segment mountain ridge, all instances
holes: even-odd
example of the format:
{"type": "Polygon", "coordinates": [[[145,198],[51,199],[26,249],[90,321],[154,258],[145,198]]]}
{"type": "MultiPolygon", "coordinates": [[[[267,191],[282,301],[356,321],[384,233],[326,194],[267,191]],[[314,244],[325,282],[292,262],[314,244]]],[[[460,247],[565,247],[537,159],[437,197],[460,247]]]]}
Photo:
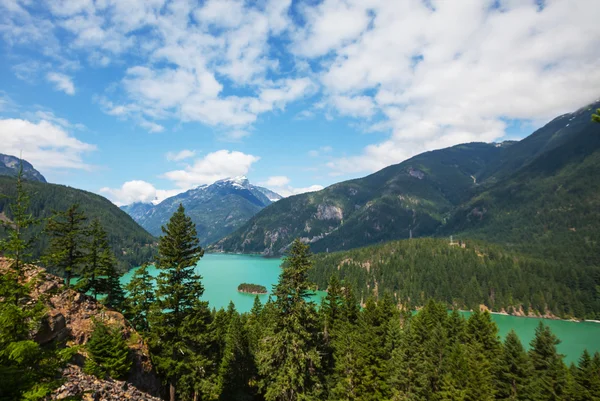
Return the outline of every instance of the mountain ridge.
{"type": "MultiPolygon", "coordinates": [[[[423,153],[398,164],[387,167],[368,176],[331,185],[323,190],[287,198],[264,209],[233,233],[214,244],[210,249],[217,251],[283,255],[294,237],[298,237],[310,244],[313,251],[320,252],[344,250],[397,239],[428,236],[461,234],[460,228],[458,213],[476,199],[493,188],[498,188],[517,173],[534,167],[536,161],[554,152],[558,155],[565,146],[581,137],[589,137],[600,131],[600,125],[591,122],[591,114],[600,104],[596,102],[569,113],[559,116],[520,141],[510,141],[497,144],[479,143],[462,144],[447,148],[423,153]]],[[[474,207],[468,209],[471,214],[486,213],[474,207]]],[[[524,209],[524,204],[513,206],[524,209]]],[[[592,140],[588,145],[597,146],[592,140]]],[[[467,218],[463,210],[462,219],[467,218]]],[[[488,239],[484,234],[480,239],[488,239]]],[[[577,152],[571,156],[577,158],[577,152]]]]}

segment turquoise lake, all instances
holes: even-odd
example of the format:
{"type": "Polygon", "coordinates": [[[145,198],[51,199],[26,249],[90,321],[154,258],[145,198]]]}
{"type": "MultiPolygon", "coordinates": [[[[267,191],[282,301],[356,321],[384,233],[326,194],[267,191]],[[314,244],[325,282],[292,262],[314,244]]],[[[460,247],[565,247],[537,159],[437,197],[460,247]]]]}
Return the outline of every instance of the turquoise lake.
{"type": "MultiPolygon", "coordinates": [[[[238,285],[244,282],[266,286],[270,294],[279,277],[281,259],[249,255],[213,254],[206,254],[196,268],[197,273],[202,274],[205,290],[203,299],[208,301],[211,308],[226,308],[230,301],[234,301],[237,311],[246,312],[251,309],[255,295],[237,292],[238,285]]],[[[493,314],[493,319],[499,327],[499,333],[502,338],[513,328],[526,348],[534,336],[535,330],[540,320],[550,327],[553,332],[562,342],[558,347],[559,352],[565,355],[566,363],[575,362],[586,347],[591,354],[600,350],[600,323],[586,322],[573,322],[556,320],[518,317],[493,314]]],[[[134,269],[122,277],[121,281],[124,285],[130,280],[134,269]]],[[[258,295],[263,303],[267,301],[269,294],[258,295]]],[[[318,292],[315,298],[316,302],[323,296],[324,292],[318,292]]],[[[150,272],[154,275],[159,274],[156,269],[150,268],[150,272]]],[[[462,314],[468,316],[468,311],[462,314]]]]}

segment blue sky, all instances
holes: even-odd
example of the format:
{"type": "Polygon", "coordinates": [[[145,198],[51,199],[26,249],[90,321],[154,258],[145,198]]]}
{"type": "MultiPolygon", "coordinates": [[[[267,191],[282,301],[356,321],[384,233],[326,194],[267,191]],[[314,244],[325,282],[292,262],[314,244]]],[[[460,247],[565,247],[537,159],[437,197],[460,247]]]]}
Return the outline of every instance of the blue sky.
{"type": "Polygon", "coordinates": [[[120,204],[158,199],[228,176],[247,175],[253,183],[263,184],[287,196],[367,174],[422,152],[465,142],[521,138],[555,116],[573,110],[600,97],[600,25],[591,10],[597,8],[595,1],[446,1],[336,0],[310,1],[264,0],[246,2],[239,0],[66,0],[62,1],[0,0],[0,153],[20,154],[35,165],[50,181],[97,192],[120,204]]]}

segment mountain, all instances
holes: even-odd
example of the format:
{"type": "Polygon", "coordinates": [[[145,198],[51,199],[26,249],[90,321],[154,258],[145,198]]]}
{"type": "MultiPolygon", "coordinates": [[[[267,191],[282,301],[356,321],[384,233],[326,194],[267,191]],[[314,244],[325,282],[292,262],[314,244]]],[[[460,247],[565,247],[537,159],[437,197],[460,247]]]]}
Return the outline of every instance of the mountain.
{"type": "Polygon", "coordinates": [[[23,176],[26,180],[33,181],[37,181],[45,183],[46,181],[43,175],[32,166],[29,162],[20,159],[14,156],[4,154],[0,154],[0,175],[5,176],[17,176],[22,161],[23,172],[23,176]]]}
{"type": "MultiPolygon", "coordinates": [[[[125,271],[132,267],[138,266],[152,258],[154,251],[155,238],[138,225],[132,218],[104,197],[85,191],[65,186],[34,181],[25,181],[23,186],[30,198],[30,209],[36,218],[47,218],[51,216],[53,210],[65,210],[76,202],[89,219],[99,218],[108,235],[110,244],[117,259],[120,271],[125,271]]],[[[16,180],[12,177],[0,176],[0,194],[6,195],[0,198],[0,218],[10,221],[11,215],[8,205],[16,195],[16,180]]],[[[38,257],[43,254],[48,246],[48,237],[44,235],[38,235],[33,257],[38,257]]],[[[33,234],[41,234],[44,224],[33,227],[33,234]]]]}
{"type": "Polygon", "coordinates": [[[252,185],[246,177],[235,177],[217,181],[211,185],[203,185],[172,197],[168,198],[156,205],[144,203],[136,203],[121,207],[137,222],[152,234],[156,236],[161,235],[161,226],[165,225],[180,204],[184,206],[188,215],[192,218],[196,226],[200,240],[203,245],[212,243],[231,233],[263,208],[283,198],[281,196],[268,189],[252,185]]]}
{"type": "MultiPolygon", "coordinates": [[[[299,237],[311,244],[311,249],[316,252],[348,249],[395,239],[437,235],[473,234],[482,239],[497,240],[499,236],[489,234],[512,231],[513,235],[500,242],[521,241],[519,233],[530,232],[541,238],[545,233],[523,230],[536,212],[535,207],[524,202],[544,202],[550,195],[552,205],[562,205],[561,224],[588,218],[593,212],[599,192],[593,174],[597,173],[596,154],[600,125],[591,122],[591,114],[600,104],[596,102],[577,111],[560,116],[521,141],[511,141],[494,144],[472,143],[424,153],[365,177],[336,184],[319,191],[286,198],[264,209],[233,233],[214,244],[213,250],[232,252],[262,253],[268,255],[283,254],[294,238],[299,237]],[[579,202],[576,207],[564,205],[563,202],[579,202]]],[[[568,227],[590,233],[596,224],[594,217],[586,227],[568,227]]],[[[577,236],[587,246],[596,247],[593,232],[587,239],[577,236]]],[[[540,240],[540,247],[555,243],[564,233],[547,241],[540,240]]]]}

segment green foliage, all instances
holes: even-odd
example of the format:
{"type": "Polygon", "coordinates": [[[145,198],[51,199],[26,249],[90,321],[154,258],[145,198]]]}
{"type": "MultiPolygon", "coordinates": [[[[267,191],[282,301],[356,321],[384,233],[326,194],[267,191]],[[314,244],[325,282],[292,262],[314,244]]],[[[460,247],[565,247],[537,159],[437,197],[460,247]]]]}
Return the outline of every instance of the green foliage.
{"type": "Polygon", "coordinates": [[[196,234],[195,226],[186,213],[181,204],[163,230],[164,235],[160,238],[156,266],[161,272],[157,279],[155,297],[156,301],[151,314],[151,328],[150,343],[157,370],[168,380],[170,387],[183,386],[181,391],[190,393],[203,392],[214,392],[206,384],[208,362],[206,352],[208,346],[207,329],[211,317],[206,303],[199,300],[204,290],[201,281],[201,277],[195,273],[195,266],[204,254],[196,234]]]}
{"type": "Polygon", "coordinates": [[[262,378],[260,386],[267,401],[276,400],[302,400],[311,397],[317,397],[321,389],[318,380],[317,372],[321,365],[321,359],[317,349],[317,335],[318,329],[316,312],[313,305],[308,299],[311,294],[308,279],[308,271],[311,267],[310,252],[307,246],[297,240],[292,244],[289,256],[285,260],[278,284],[274,287],[274,295],[277,297],[274,304],[275,320],[261,338],[258,355],[258,369],[262,378]]]}
{"type": "Polygon", "coordinates": [[[84,248],[85,240],[84,224],[87,218],[77,204],[73,204],[66,211],[54,212],[52,217],[48,221],[45,231],[51,240],[46,260],[47,264],[50,264],[65,273],[65,278],[67,289],[70,286],[72,277],[76,276],[83,265],[85,258],[84,248]]]}
{"type": "Polygon", "coordinates": [[[600,267],[572,265],[539,259],[509,251],[491,244],[468,241],[465,248],[450,245],[447,239],[422,239],[398,241],[340,252],[314,255],[314,267],[308,275],[320,288],[327,288],[329,278],[334,273],[356,290],[359,298],[366,299],[372,295],[372,289],[377,288],[379,294],[387,293],[394,294],[397,301],[412,309],[423,305],[430,298],[444,302],[450,307],[477,309],[483,304],[495,311],[504,310],[508,311],[530,306],[535,311],[542,313],[549,311],[558,316],[594,319],[600,317],[600,300],[597,296],[597,287],[600,283],[600,267]]]}
{"type": "MultiPolygon", "coordinates": [[[[28,193],[30,200],[30,206],[29,211],[35,219],[44,220],[51,217],[53,211],[64,211],[74,204],[79,204],[82,212],[91,220],[98,218],[108,234],[108,240],[113,253],[118,259],[118,271],[123,272],[134,266],[138,266],[152,259],[155,249],[154,245],[155,239],[137,224],[125,213],[105,198],[92,193],[65,186],[32,181],[23,181],[22,186],[24,191],[28,193]]],[[[10,208],[12,201],[16,196],[16,181],[14,177],[0,176],[0,193],[7,196],[0,198],[0,209],[10,220],[14,218],[10,208]]],[[[37,225],[32,228],[29,238],[36,238],[31,251],[34,260],[38,259],[43,255],[48,254],[49,238],[45,235],[40,235],[44,225],[37,225]]],[[[49,271],[58,275],[64,275],[64,271],[55,267],[49,267],[49,271]]],[[[0,229],[0,237],[5,236],[5,230],[0,229]]]]}
{"type": "Polygon", "coordinates": [[[98,219],[94,219],[85,231],[85,234],[88,240],[84,242],[83,265],[78,282],[75,287],[80,291],[86,293],[91,292],[96,300],[98,293],[104,293],[107,288],[107,276],[110,271],[114,270],[113,263],[113,258],[108,242],[107,235],[98,219]]]}
{"type": "Polygon", "coordinates": [[[561,342],[557,338],[551,331],[549,327],[540,322],[536,330],[535,336],[530,345],[531,347],[529,354],[532,363],[534,374],[534,380],[533,382],[534,390],[540,399],[545,400],[558,400],[562,397],[567,385],[567,371],[563,361],[563,356],[557,353],[556,346],[561,342]]]}
{"type": "Polygon", "coordinates": [[[134,272],[132,279],[125,288],[127,292],[126,303],[126,311],[125,315],[137,331],[144,333],[149,330],[148,318],[152,306],[155,301],[153,278],[148,271],[148,264],[144,264],[134,272]]]}
{"type": "Polygon", "coordinates": [[[596,113],[591,116],[593,122],[600,123],[600,108],[596,110],[596,113]]]}
{"type": "Polygon", "coordinates": [[[16,179],[16,195],[14,201],[9,207],[12,217],[12,222],[1,221],[7,237],[0,240],[0,252],[11,261],[9,268],[14,274],[15,285],[13,288],[16,290],[11,294],[15,305],[18,305],[23,294],[20,290],[23,287],[17,284],[23,279],[23,266],[32,259],[32,249],[35,238],[32,234],[30,228],[38,222],[29,211],[30,199],[23,187],[23,162],[21,162],[16,179]]]}
{"type": "Polygon", "coordinates": [[[95,375],[100,378],[109,377],[116,379],[123,379],[129,372],[132,365],[130,354],[130,350],[124,337],[121,329],[117,327],[110,327],[100,321],[94,321],[94,330],[86,346],[89,357],[86,361],[84,369],[86,373],[95,375]]]}

